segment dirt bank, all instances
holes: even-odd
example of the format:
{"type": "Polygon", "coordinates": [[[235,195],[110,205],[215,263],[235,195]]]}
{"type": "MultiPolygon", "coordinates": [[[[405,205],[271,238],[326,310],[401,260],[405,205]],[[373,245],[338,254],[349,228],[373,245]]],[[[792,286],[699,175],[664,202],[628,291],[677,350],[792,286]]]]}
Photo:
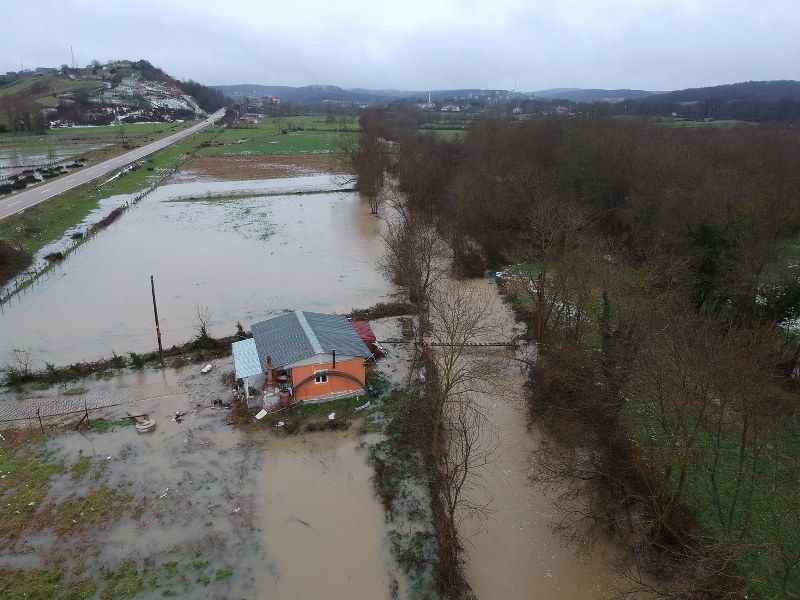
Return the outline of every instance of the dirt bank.
{"type": "Polygon", "coordinates": [[[193,158],[183,165],[179,173],[173,179],[180,182],[209,180],[224,181],[294,177],[337,171],[337,157],[333,155],[320,155],[241,156],[225,157],[203,157],[193,158]]]}

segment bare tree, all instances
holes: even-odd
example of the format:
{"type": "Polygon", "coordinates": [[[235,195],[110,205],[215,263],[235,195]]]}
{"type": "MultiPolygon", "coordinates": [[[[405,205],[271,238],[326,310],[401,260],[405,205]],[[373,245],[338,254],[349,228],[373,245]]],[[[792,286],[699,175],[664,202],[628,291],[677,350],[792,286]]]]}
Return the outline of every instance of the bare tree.
{"type": "Polygon", "coordinates": [[[389,155],[386,142],[372,133],[363,131],[357,135],[349,135],[342,138],[341,148],[345,170],[351,174],[358,190],[368,199],[371,213],[377,215],[385,178],[385,173],[390,164],[389,155]]]}
{"type": "Polygon", "coordinates": [[[497,336],[500,328],[495,326],[487,289],[457,282],[437,285],[431,299],[431,336],[425,340],[422,356],[426,369],[425,391],[423,401],[429,435],[425,440],[426,458],[433,498],[432,503],[440,555],[438,579],[447,597],[460,598],[466,596],[466,585],[460,574],[463,550],[459,533],[462,520],[468,516],[484,517],[491,500],[490,492],[482,485],[483,470],[493,460],[498,444],[498,432],[484,414],[480,401],[481,395],[492,393],[500,357],[475,344],[492,340],[486,336],[497,336]]]}
{"type": "Polygon", "coordinates": [[[538,343],[548,343],[553,331],[575,317],[570,296],[570,285],[575,279],[579,255],[576,251],[578,247],[580,230],[588,221],[586,213],[577,205],[565,200],[546,197],[537,200],[532,206],[528,215],[526,239],[520,257],[535,264],[536,273],[533,278],[533,297],[532,312],[534,316],[534,334],[538,343]]]}
{"type": "Polygon", "coordinates": [[[6,373],[7,383],[10,385],[18,385],[26,381],[33,373],[33,362],[32,351],[29,346],[28,348],[15,348],[9,351],[8,356],[8,360],[5,364],[3,369],[6,373]]]}
{"type": "Polygon", "coordinates": [[[208,330],[213,319],[213,314],[211,310],[208,306],[199,304],[196,300],[194,308],[193,326],[197,335],[197,342],[202,347],[207,347],[213,344],[214,340],[210,335],[208,330]]]}
{"type": "Polygon", "coordinates": [[[388,280],[392,282],[401,296],[408,299],[414,309],[418,322],[418,343],[422,343],[429,326],[430,304],[434,286],[448,274],[449,250],[433,226],[421,215],[406,209],[398,202],[394,207],[394,216],[388,219],[384,235],[385,251],[379,263],[379,267],[388,280]]]}

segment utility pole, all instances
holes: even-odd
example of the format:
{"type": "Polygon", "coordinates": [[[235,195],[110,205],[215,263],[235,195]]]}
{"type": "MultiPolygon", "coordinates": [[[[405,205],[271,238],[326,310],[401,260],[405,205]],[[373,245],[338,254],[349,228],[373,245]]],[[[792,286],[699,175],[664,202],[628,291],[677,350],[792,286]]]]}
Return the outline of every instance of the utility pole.
{"type": "Polygon", "coordinates": [[[159,357],[162,368],[164,367],[163,349],[162,346],[161,335],[157,310],[156,297],[155,293],[154,280],[153,276],[151,274],[151,284],[153,304],[155,320],[157,338],[159,351],[159,357]]]}

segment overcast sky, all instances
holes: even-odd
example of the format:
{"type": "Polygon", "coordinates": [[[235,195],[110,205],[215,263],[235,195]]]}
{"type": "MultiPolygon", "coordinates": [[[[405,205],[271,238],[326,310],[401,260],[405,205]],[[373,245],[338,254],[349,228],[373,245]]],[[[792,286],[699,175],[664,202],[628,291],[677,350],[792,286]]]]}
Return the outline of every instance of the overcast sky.
{"type": "Polygon", "coordinates": [[[231,0],[3,0],[4,23],[0,44],[0,72],[71,63],[70,46],[79,67],[93,60],[145,59],[179,79],[192,79],[208,85],[247,83],[297,86],[320,84],[379,89],[423,90],[465,88],[535,90],[564,87],[670,90],[755,80],[800,79],[800,5],[794,0],[231,0]]]}

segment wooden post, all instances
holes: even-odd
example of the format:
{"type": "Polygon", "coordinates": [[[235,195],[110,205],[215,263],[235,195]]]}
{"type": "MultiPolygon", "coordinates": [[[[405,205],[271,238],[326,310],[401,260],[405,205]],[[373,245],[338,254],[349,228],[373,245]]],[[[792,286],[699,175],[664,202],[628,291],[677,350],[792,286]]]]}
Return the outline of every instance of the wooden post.
{"type": "Polygon", "coordinates": [[[159,357],[162,368],[164,367],[164,363],[162,343],[157,308],[154,284],[154,279],[151,274],[151,284],[153,304],[155,320],[157,338],[159,353],[159,357]]]}

